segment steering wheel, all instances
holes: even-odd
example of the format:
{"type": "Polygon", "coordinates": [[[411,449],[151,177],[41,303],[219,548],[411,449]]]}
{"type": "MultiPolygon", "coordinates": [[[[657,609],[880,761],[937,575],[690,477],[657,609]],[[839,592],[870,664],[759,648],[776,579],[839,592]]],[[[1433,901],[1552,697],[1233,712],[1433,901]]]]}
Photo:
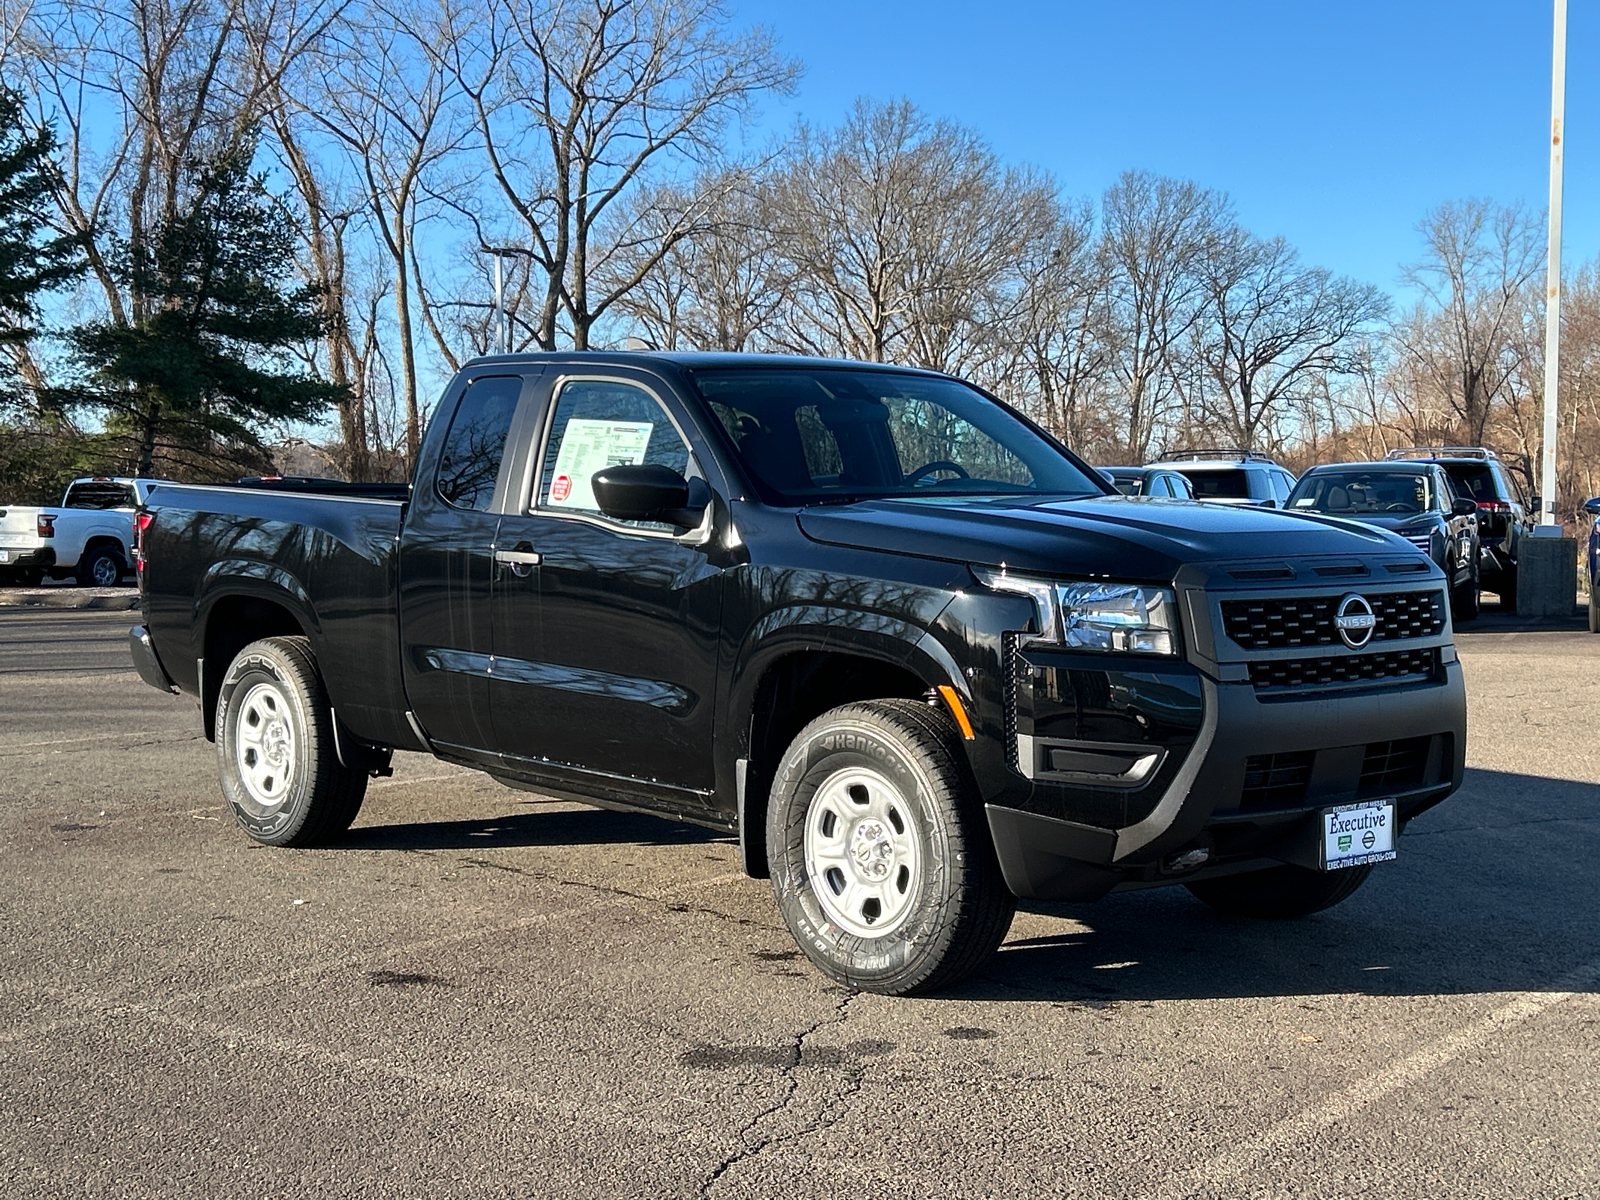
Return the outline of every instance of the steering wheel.
{"type": "Polygon", "coordinates": [[[1410,512],[1415,511],[1413,506],[1404,502],[1396,502],[1388,505],[1384,511],[1389,512],[1410,512]]]}
{"type": "Polygon", "coordinates": [[[958,463],[945,460],[937,460],[923,465],[904,477],[904,484],[915,485],[934,472],[940,470],[951,471],[957,474],[961,479],[971,479],[970,473],[958,463]]]}

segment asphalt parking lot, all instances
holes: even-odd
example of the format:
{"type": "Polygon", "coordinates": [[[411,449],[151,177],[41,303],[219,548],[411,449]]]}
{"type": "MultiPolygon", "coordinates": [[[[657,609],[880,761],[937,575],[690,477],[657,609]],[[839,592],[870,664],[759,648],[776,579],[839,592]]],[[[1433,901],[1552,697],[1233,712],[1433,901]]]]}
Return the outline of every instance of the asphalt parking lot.
{"type": "Polygon", "coordinates": [[[1094,906],[1030,907],[984,975],[948,996],[910,1000],[844,993],[800,959],[764,886],[740,876],[731,842],[696,829],[541,800],[414,754],[373,787],[351,838],[336,850],[286,851],[257,847],[231,824],[192,700],[159,694],[137,680],[124,647],[130,613],[0,609],[0,1193],[11,1196],[1118,1197],[1571,1197],[1600,1195],[1600,907],[1594,903],[1600,858],[1600,636],[1493,619],[1459,639],[1472,704],[1467,785],[1418,821],[1389,863],[1346,905],[1302,922],[1271,926],[1224,919],[1176,889],[1114,896],[1094,906]]]}

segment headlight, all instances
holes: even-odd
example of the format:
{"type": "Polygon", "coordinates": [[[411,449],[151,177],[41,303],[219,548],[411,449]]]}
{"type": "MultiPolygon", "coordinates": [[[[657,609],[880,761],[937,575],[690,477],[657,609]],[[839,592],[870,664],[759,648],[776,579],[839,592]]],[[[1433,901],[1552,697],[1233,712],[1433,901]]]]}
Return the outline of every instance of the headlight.
{"type": "Polygon", "coordinates": [[[1034,600],[1038,613],[1040,639],[1076,649],[1170,655],[1177,653],[1175,597],[1169,588],[1104,582],[1063,582],[976,566],[972,570],[982,584],[997,591],[1026,595],[1034,600]]]}

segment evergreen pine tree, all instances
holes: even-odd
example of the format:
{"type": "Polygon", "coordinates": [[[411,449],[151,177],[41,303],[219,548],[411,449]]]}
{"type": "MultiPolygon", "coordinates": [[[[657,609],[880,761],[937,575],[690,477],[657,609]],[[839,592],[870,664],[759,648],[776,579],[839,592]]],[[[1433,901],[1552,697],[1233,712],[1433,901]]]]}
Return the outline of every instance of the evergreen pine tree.
{"type": "Polygon", "coordinates": [[[25,402],[19,364],[32,362],[28,354],[40,314],[39,304],[42,294],[67,282],[83,269],[82,249],[75,238],[54,234],[47,214],[53,178],[54,133],[49,127],[30,124],[23,98],[11,89],[0,88],[0,414],[15,410],[25,402]]]}
{"type": "Polygon", "coordinates": [[[259,435],[271,426],[316,419],[342,396],[342,389],[317,378],[294,360],[293,349],[322,334],[325,318],[316,287],[292,285],[294,236],[260,176],[250,174],[251,146],[237,154],[193,164],[184,182],[192,200],[187,210],[123,250],[122,269],[134,301],[134,319],[124,326],[104,320],[75,330],[71,338],[96,384],[84,399],[103,413],[107,431],[125,439],[127,464],[141,475],[160,473],[188,477],[257,468],[266,462],[259,435]]]}

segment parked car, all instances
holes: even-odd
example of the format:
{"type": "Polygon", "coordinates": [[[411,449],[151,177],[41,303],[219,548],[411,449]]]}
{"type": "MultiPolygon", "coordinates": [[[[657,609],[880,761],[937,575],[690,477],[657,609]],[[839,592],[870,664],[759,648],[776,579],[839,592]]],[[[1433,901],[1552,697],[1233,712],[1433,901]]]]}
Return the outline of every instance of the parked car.
{"type": "Polygon", "coordinates": [[[1183,474],[1191,484],[1195,499],[1270,508],[1282,507],[1295,483],[1295,476],[1266,455],[1246,451],[1205,449],[1165,453],[1153,464],[1183,474]]]}
{"type": "Polygon", "coordinates": [[[1314,466],[1301,476],[1286,506],[1295,511],[1309,511],[1351,519],[1389,531],[1406,540],[1437,564],[1449,582],[1453,619],[1470,620],[1479,616],[1480,560],[1476,502],[1458,495],[1444,469],[1434,463],[1386,462],[1376,463],[1345,463],[1314,466]]]}
{"type": "Polygon", "coordinates": [[[1117,466],[1100,468],[1101,473],[1108,478],[1121,494],[1133,496],[1147,496],[1191,499],[1195,497],[1194,489],[1187,477],[1175,470],[1157,466],[1117,466]]]}
{"type": "Polygon", "coordinates": [[[67,487],[61,505],[43,507],[8,505],[0,508],[0,581],[36,587],[46,575],[60,579],[75,576],[81,586],[114,587],[128,572],[134,560],[134,511],[148,502],[152,490],[165,481],[151,479],[93,477],[76,479],[67,487]]]}
{"type": "Polygon", "coordinates": [[[1584,511],[1596,518],[1591,526],[1587,542],[1586,567],[1589,586],[1588,624],[1590,633],[1600,633],[1600,498],[1591,498],[1584,504],[1584,511]]]}
{"type": "Polygon", "coordinates": [[[1116,889],[1178,884],[1232,915],[1299,917],[1345,900],[1395,848],[1399,832],[1461,784],[1467,731],[1464,689],[1438,568],[1386,533],[1321,516],[1124,498],[1051,436],[986,392],[936,372],[798,358],[596,351],[489,357],[466,364],[447,389],[419,452],[413,483],[337,491],[164,486],[140,518],[142,623],[129,632],[134,665],[150,685],[197,695],[226,800],[247,835],[267,845],[310,845],[340,837],[394,750],[428,751],[523,789],[702,824],[736,837],[746,872],[771,878],[775,903],[806,956],[846,987],[901,995],[944,987],[978,969],[1006,934],[1018,897],[1092,900],[1116,889]]]}
{"type": "Polygon", "coordinates": [[[1525,504],[1514,475],[1506,470],[1495,452],[1482,447],[1424,446],[1390,450],[1385,460],[1434,462],[1444,468],[1458,494],[1477,503],[1480,544],[1480,575],[1483,589],[1498,594],[1503,608],[1514,611],[1516,600],[1517,565],[1522,538],[1530,535],[1536,520],[1536,506],[1525,504]]]}

